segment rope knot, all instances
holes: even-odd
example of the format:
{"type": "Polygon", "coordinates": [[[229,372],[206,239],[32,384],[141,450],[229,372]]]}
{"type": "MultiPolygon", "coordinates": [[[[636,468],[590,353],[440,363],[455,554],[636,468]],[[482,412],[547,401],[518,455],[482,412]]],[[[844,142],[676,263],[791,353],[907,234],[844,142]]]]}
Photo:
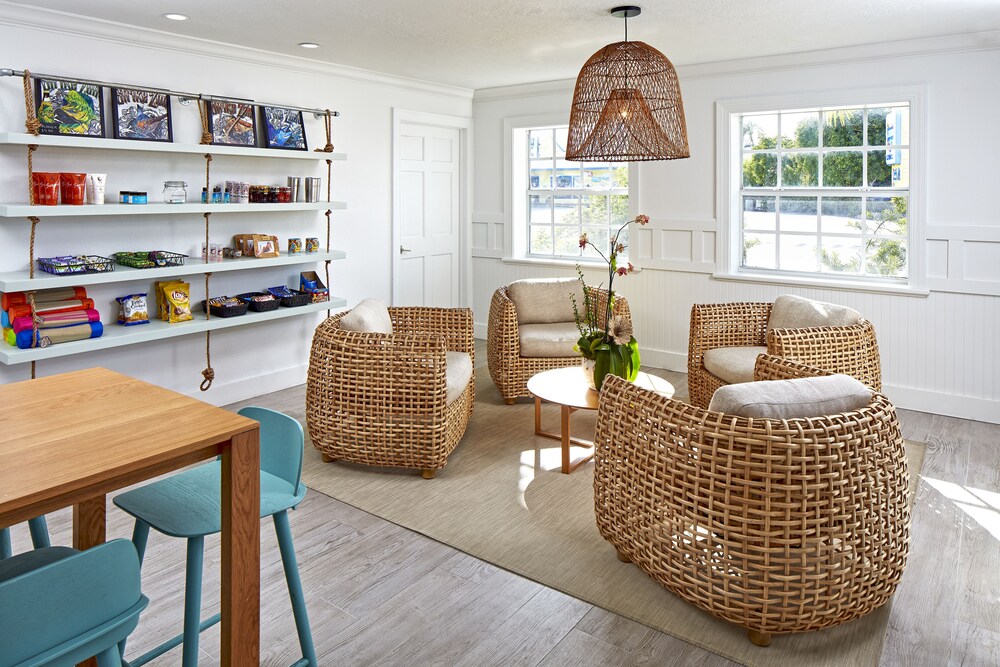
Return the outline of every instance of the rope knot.
{"type": "Polygon", "coordinates": [[[200,391],[207,391],[211,387],[212,383],[215,378],[215,373],[213,368],[209,367],[202,371],[203,378],[204,378],[200,385],[200,391]]]}
{"type": "Polygon", "coordinates": [[[213,158],[212,154],[208,153],[207,153],[203,155],[205,159],[210,162],[214,159],[213,158]]]}
{"type": "Polygon", "coordinates": [[[26,116],[25,126],[28,132],[36,136],[40,134],[41,123],[38,119],[34,103],[34,97],[31,90],[30,80],[32,78],[28,70],[24,70],[22,77],[26,116]]]}

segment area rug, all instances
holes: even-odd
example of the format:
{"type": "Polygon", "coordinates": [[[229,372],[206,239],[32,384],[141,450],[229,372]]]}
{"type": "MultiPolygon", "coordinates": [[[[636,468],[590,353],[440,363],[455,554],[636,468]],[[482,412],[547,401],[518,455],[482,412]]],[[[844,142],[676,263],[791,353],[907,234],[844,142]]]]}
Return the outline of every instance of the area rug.
{"type": "MultiPolygon", "coordinates": [[[[876,666],[879,662],[889,611],[888,605],[861,619],[823,631],[777,636],[769,648],[758,648],[748,641],[745,629],[715,618],[676,597],[632,565],[618,562],[613,547],[598,534],[593,511],[593,463],[586,464],[567,476],[559,472],[560,458],[557,442],[533,435],[533,404],[527,400],[507,407],[481,368],[474,413],[464,439],[434,480],[424,480],[416,473],[321,461],[319,453],[309,445],[302,478],[310,488],[550,587],[745,665],[802,667],[828,665],[876,666]]],[[[925,449],[923,443],[906,443],[911,477],[911,503],[925,449]]],[[[592,411],[573,414],[573,434],[592,438],[595,423],[592,411]]],[[[558,431],[558,407],[548,405],[543,408],[543,427],[558,431]]]]}

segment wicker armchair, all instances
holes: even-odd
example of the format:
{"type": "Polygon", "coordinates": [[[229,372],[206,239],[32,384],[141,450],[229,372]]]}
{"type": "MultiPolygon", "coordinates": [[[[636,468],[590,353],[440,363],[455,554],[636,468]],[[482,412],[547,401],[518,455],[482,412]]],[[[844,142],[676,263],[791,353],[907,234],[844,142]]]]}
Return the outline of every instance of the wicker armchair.
{"type": "Polygon", "coordinates": [[[767,330],[772,303],[729,303],[692,306],[690,328],[688,360],[688,383],[691,404],[701,407],[707,407],[715,390],[728,383],[706,369],[704,363],[705,352],[710,349],[737,346],[766,346],[768,354],[793,360],[815,367],[852,376],[877,391],[881,391],[881,369],[875,330],[872,324],[864,319],[851,326],[767,330]]]}
{"type": "MultiPolygon", "coordinates": [[[[518,319],[515,305],[508,295],[506,285],[496,290],[492,298],[488,322],[487,345],[488,368],[494,383],[507,404],[513,404],[516,398],[530,396],[526,382],[534,375],[543,371],[580,364],[581,357],[577,355],[562,357],[525,357],[521,355],[518,319]]],[[[604,316],[607,300],[607,291],[596,288],[587,288],[590,295],[591,307],[598,311],[598,326],[604,326],[604,316]]],[[[631,322],[628,300],[617,294],[612,313],[631,322]]]]}
{"type": "MultiPolygon", "coordinates": [[[[601,391],[595,446],[595,510],[600,534],[615,546],[620,560],[631,561],[674,594],[718,617],[746,627],[754,644],[768,646],[771,634],[809,631],[843,623],[871,612],[889,599],[901,578],[908,552],[910,511],[907,503],[908,475],[904,446],[893,405],[878,392],[862,410],[826,417],[776,420],[730,416],[669,399],[610,376],[601,391]]],[[[760,355],[755,370],[756,379],[784,379],[829,374],[786,360],[760,355]]]]}
{"type": "Polygon", "coordinates": [[[393,334],[364,333],[340,330],[342,314],[329,318],[317,327],[313,340],[307,381],[306,404],[307,427],[314,447],[321,452],[325,461],[341,460],[370,465],[420,469],[427,480],[446,465],[447,459],[463,436],[474,406],[475,372],[461,395],[450,403],[446,402],[446,351],[469,353],[474,365],[473,319],[470,309],[418,308],[388,308],[393,326],[393,334]]]}

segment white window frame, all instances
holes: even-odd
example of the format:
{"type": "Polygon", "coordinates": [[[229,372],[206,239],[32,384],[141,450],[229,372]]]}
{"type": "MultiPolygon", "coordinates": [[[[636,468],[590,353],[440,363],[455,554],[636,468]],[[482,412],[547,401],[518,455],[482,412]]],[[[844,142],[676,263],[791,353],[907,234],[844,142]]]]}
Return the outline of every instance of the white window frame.
{"type": "MultiPolygon", "coordinates": [[[[726,280],[919,295],[929,294],[925,287],[926,173],[925,151],[927,147],[925,93],[924,86],[843,90],[814,93],[718,100],[716,104],[717,202],[718,232],[716,236],[717,266],[712,278],[726,280]],[[742,246],[740,200],[742,177],[740,115],[766,112],[829,107],[847,108],[854,105],[876,105],[888,102],[906,102],[909,106],[909,181],[907,260],[907,278],[903,280],[881,280],[872,277],[825,274],[821,276],[777,270],[759,271],[741,268],[742,246]]],[[[861,187],[854,194],[876,197],[881,189],[861,187]]],[[[774,194],[793,196],[800,188],[775,189],[774,194]]],[[[843,194],[844,190],[838,190],[830,195],[843,194]]]]}
{"type": "MultiPolygon", "coordinates": [[[[528,170],[527,141],[520,141],[526,135],[528,130],[568,125],[568,116],[563,112],[537,115],[506,117],[503,122],[504,144],[504,232],[505,240],[503,261],[508,263],[538,265],[567,266],[603,266],[603,259],[590,257],[569,258],[528,254],[528,241],[527,198],[530,192],[527,186],[528,170]]],[[[638,170],[635,163],[628,163],[629,189],[629,216],[634,218],[636,214],[636,199],[638,170]]],[[[567,195],[592,194],[596,192],[584,189],[567,189],[558,191],[567,195]]],[[[638,264],[637,260],[631,259],[634,265],[638,264]]]]}

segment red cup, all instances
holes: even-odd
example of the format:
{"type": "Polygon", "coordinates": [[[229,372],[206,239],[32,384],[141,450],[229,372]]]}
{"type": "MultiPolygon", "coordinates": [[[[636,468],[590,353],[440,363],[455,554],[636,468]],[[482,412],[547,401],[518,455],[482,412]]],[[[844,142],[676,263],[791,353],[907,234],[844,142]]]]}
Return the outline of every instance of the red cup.
{"type": "Polygon", "coordinates": [[[66,205],[83,205],[85,200],[86,173],[68,173],[64,172],[59,174],[62,203],[66,205]]]}
{"type": "Polygon", "coordinates": [[[59,197],[60,173],[36,172],[32,172],[32,185],[34,205],[57,205],[59,197]]]}

